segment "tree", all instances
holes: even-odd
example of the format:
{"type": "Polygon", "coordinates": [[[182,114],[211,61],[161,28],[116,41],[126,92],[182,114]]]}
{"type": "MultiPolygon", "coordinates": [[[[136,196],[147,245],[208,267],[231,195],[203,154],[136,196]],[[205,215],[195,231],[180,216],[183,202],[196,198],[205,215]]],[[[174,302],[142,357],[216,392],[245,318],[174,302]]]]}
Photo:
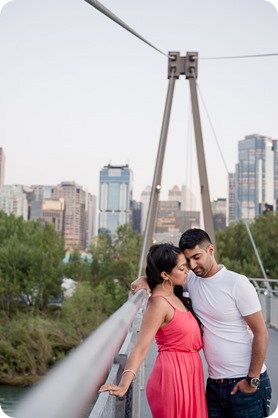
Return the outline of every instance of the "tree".
{"type": "MultiPolygon", "coordinates": [[[[264,268],[269,278],[278,279],[278,266],[277,262],[278,256],[278,242],[277,238],[278,224],[278,214],[274,212],[268,212],[264,215],[259,216],[251,227],[252,235],[253,235],[261,257],[264,268]]],[[[260,277],[263,275],[261,273],[260,277]]]]}
{"type": "Polygon", "coordinates": [[[91,280],[90,279],[91,273],[91,269],[90,262],[86,259],[83,260],[80,255],[80,251],[79,249],[75,249],[70,255],[67,263],[65,263],[64,268],[64,274],[65,276],[74,280],[78,282],[91,280]]]}
{"type": "Polygon", "coordinates": [[[121,304],[125,302],[128,296],[130,282],[137,276],[142,242],[142,238],[140,234],[132,230],[131,226],[127,224],[119,227],[117,231],[117,238],[114,242],[108,234],[103,234],[98,236],[96,241],[91,245],[90,249],[93,259],[91,266],[92,270],[92,285],[94,289],[107,299],[107,314],[109,315],[115,311],[121,304]]]}
{"type": "Polygon", "coordinates": [[[32,258],[31,260],[29,274],[35,284],[34,302],[35,306],[41,309],[45,309],[51,297],[58,297],[61,293],[61,287],[63,275],[63,267],[62,262],[65,253],[64,248],[64,242],[61,235],[57,235],[53,226],[54,225],[47,224],[42,228],[36,221],[33,226],[34,228],[31,247],[32,249],[32,258]]]}
{"type": "Polygon", "coordinates": [[[53,225],[46,225],[42,228],[37,221],[24,221],[23,218],[17,218],[13,215],[7,215],[1,211],[0,216],[0,300],[1,306],[9,315],[12,306],[18,309],[23,300],[25,304],[31,304],[40,309],[45,309],[50,297],[58,295],[61,291],[62,273],[62,262],[64,255],[64,243],[62,237],[56,234],[53,225]]]}
{"type": "MultiPolygon", "coordinates": [[[[224,264],[228,268],[243,274],[249,277],[262,277],[263,275],[259,262],[256,255],[245,224],[241,221],[232,225],[225,229],[216,233],[217,247],[217,257],[219,262],[224,264]]],[[[269,277],[274,278],[278,278],[278,267],[276,262],[278,255],[278,244],[276,236],[278,229],[278,214],[271,212],[260,216],[249,224],[250,231],[262,264],[269,277]]]]}

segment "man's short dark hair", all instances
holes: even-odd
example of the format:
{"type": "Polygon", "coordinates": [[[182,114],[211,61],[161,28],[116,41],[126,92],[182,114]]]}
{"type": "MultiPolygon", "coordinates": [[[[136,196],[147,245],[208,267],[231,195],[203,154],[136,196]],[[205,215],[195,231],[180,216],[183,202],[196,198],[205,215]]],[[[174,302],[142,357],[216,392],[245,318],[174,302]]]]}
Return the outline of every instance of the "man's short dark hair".
{"type": "Polygon", "coordinates": [[[187,249],[191,249],[197,246],[201,247],[205,244],[210,244],[212,243],[210,238],[207,232],[201,229],[197,228],[191,228],[186,231],[182,234],[180,239],[179,242],[179,246],[182,251],[186,250],[187,249]]]}

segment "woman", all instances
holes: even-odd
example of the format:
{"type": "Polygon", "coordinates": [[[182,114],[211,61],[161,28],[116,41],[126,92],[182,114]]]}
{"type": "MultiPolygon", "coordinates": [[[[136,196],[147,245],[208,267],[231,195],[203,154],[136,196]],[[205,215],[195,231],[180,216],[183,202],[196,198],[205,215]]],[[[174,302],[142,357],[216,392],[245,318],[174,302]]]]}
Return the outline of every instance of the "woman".
{"type": "Polygon", "coordinates": [[[122,397],[128,390],[155,337],[158,348],[158,354],[155,364],[148,381],[146,391],[149,404],[154,418],[207,418],[207,413],[202,363],[199,352],[202,347],[201,326],[192,309],[189,299],[184,297],[182,291],[182,286],[185,282],[187,277],[187,269],[185,257],[179,248],[171,244],[165,243],[151,246],[147,258],[146,274],[151,293],[143,319],[137,342],[128,360],[119,385],[105,384],[100,388],[100,392],[109,391],[111,395],[122,397]]]}

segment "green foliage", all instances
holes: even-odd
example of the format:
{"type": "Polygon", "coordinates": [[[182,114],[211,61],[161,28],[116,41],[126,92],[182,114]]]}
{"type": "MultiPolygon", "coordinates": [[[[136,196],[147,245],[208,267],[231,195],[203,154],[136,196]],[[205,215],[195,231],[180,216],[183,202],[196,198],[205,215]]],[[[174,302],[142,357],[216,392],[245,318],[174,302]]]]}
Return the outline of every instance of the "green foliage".
{"type": "MultiPolygon", "coordinates": [[[[257,246],[259,250],[259,253],[263,263],[264,268],[268,277],[278,279],[278,266],[277,262],[278,256],[278,242],[277,238],[278,228],[278,213],[268,212],[266,214],[259,217],[256,221],[251,227],[252,234],[254,237],[257,246]]],[[[260,273],[260,278],[262,275],[260,273]]]]}
{"type": "Polygon", "coordinates": [[[14,380],[21,376],[25,382],[31,376],[41,376],[56,362],[61,359],[73,348],[82,342],[89,334],[126,301],[129,289],[129,283],[137,276],[142,240],[139,234],[133,232],[130,226],[126,225],[119,228],[117,240],[112,241],[109,235],[99,235],[91,247],[92,262],[81,261],[78,249],[73,252],[68,263],[64,265],[64,243],[61,236],[57,235],[53,227],[49,225],[43,227],[32,221],[27,222],[22,219],[0,212],[0,383],[14,380]],[[64,299],[61,309],[49,309],[48,301],[60,295],[62,279],[66,276],[77,281],[77,289],[72,297],[64,299]],[[22,296],[29,304],[21,305],[22,296]]]}
{"type": "Polygon", "coordinates": [[[22,376],[25,381],[27,376],[43,376],[53,364],[62,359],[70,350],[78,345],[101,323],[105,320],[107,316],[103,309],[103,300],[93,292],[89,285],[79,283],[75,294],[64,301],[61,312],[55,317],[49,316],[45,317],[41,315],[33,317],[24,312],[19,314],[10,320],[0,320],[0,381],[12,381],[18,376],[22,376]]]}
{"type": "Polygon", "coordinates": [[[132,230],[131,226],[127,224],[119,227],[117,231],[117,239],[113,242],[110,236],[105,234],[98,236],[96,241],[91,245],[90,250],[93,257],[93,261],[91,265],[92,271],[92,278],[91,283],[93,288],[106,299],[107,307],[107,312],[113,312],[126,301],[128,294],[130,282],[137,276],[141,249],[142,245],[142,236],[132,230]],[[109,307],[111,304],[111,311],[109,307]],[[110,303],[110,297],[112,302],[110,303]]]}
{"type": "Polygon", "coordinates": [[[75,344],[78,344],[87,336],[99,325],[107,318],[105,307],[106,304],[101,295],[91,289],[90,285],[83,283],[79,283],[73,296],[64,300],[61,311],[61,319],[62,325],[69,337],[73,340],[75,344]]]}
{"type": "Polygon", "coordinates": [[[70,254],[69,261],[65,264],[64,269],[64,273],[65,277],[68,277],[78,282],[91,280],[90,279],[91,275],[91,269],[90,262],[86,260],[81,259],[80,254],[80,249],[76,249],[70,254]]]}
{"type": "MultiPolygon", "coordinates": [[[[244,274],[249,277],[264,277],[248,232],[246,225],[241,221],[232,225],[225,229],[216,233],[217,249],[217,258],[219,262],[224,264],[227,268],[238,272],[244,274]]],[[[278,268],[277,264],[278,252],[278,242],[276,237],[278,229],[278,214],[270,212],[265,215],[262,215],[249,224],[249,228],[256,250],[259,255],[262,264],[269,278],[278,278],[278,268]]]]}
{"type": "Polygon", "coordinates": [[[0,212],[0,308],[4,310],[10,315],[19,308],[23,298],[38,309],[45,309],[48,301],[51,296],[56,296],[61,292],[62,270],[62,261],[64,253],[64,243],[62,237],[57,235],[52,225],[46,225],[42,228],[36,221],[31,221],[27,222],[20,218],[0,212]]]}
{"type": "Polygon", "coordinates": [[[12,319],[5,327],[2,324],[1,331],[5,336],[5,340],[0,341],[0,360],[1,367],[0,371],[2,376],[5,375],[11,378],[18,375],[43,375],[48,369],[50,364],[53,363],[53,350],[49,338],[49,330],[44,321],[40,318],[27,318],[24,316],[12,319]]]}

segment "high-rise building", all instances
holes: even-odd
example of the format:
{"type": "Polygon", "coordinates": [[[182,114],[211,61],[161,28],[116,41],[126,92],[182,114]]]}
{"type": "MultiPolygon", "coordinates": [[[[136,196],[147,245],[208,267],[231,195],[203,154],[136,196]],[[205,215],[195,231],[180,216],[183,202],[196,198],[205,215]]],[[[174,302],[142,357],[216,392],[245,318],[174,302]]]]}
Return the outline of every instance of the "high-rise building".
{"type": "Polygon", "coordinates": [[[19,185],[4,185],[0,190],[0,209],[9,215],[13,214],[17,217],[21,217],[27,221],[28,219],[28,193],[25,189],[25,186],[19,185]]]}
{"type": "Polygon", "coordinates": [[[44,199],[42,205],[42,218],[44,223],[50,224],[54,226],[56,232],[61,233],[63,237],[64,235],[64,227],[65,207],[65,203],[63,198],[60,198],[55,200],[53,199],[44,199]]]}
{"type": "MultiPolygon", "coordinates": [[[[164,201],[159,200],[158,205],[154,228],[154,234],[153,239],[157,242],[171,241],[177,245],[181,234],[187,229],[195,227],[200,227],[200,212],[193,209],[196,206],[195,197],[184,184],[181,189],[176,185],[168,191],[168,200],[164,201]]],[[[142,228],[141,230],[143,234],[145,229],[151,193],[151,187],[147,186],[141,194],[142,212],[141,222],[142,228]]]]}
{"type": "Polygon", "coordinates": [[[235,197],[235,219],[242,219],[251,220],[263,213],[265,205],[275,210],[277,209],[278,187],[278,150],[277,141],[261,135],[255,134],[246,136],[244,140],[239,141],[238,147],[239,153],[239,161],[236,166],[235,185],[236,192],[235,197]]]}
{"type": "Polygon", "coordinates": [[[229,225],[236,220],[236,218],[235,211],[237,202],[236,201],[236,178],[235,173],[229,173],[228,176],[228,192],[227,211],[227,225],[229,225]]]}
{"type": "Polygon", "coordinates": [[[140,233],[141,233],[141,219],[142,207],[142,203],[134,200],[131,203],[132,221],[132,227],[133,231],[140,233]]]}
{"type": "Polygon", "coordinates": [[[181,210],[186,211],[192,211],[192,212],[196,211],[196,197],[186,185],[182,185],[181,194],[181,210]]]}
{"type": "Polygon", "coordinates": [[[4,151],[2,147],[0,147],[0,189],[4,186],[4,182],[5,168],[5,156],[4,151]]]}
{"type": "Polygon", "coordinates": [[[54,186],[50,185],[33,185],[31,186],[32,192],[32,197],[30,203],[30,219],[36,219],[42,222],[43,220],[43,203],[44,199],[51,199],[52,195],[52,190],[54,186]]]}
{"type": "Polygon", "coordinates": [[[78,185],[74,182],[71,181],[67,182],[63,182],[57,186],[53,187],[52,194],[52,199],[56,199],[63,198],[65,203],[64,233],[65,246],[68,251],[78,248],[85,250],[86,246],[86,215],[85,211],[86,199],[86,193],[81,186],[78,185]]]}
{"type": "Polygon", "coordinates": [[[168,190],[168,200],[171,201],[176,201],[181,202],[182,198],[182,193],[178,186],[176,185],[172,187],[174,188],[168,190]]]}
{"type": "Polygon", "coordinates": [[[214,231],[225,229],[226,225],[227,201],[227,199],[223,198],[214,197],[212,203],[211,203],[213,218],[214,231]]]}
{"type": "Polygon", "coordinates": [[[184,211],[196,211],[196,197],[186,185],[182,185],[180,190],[176,184],[172,189],[169,190],[168,195],[168,200],[171,201],[178,201],[182,204],[180,209],[184,211]]]}
{"type": "Polygon", "coordinates": [[[146,187],[141,194],[141,232],[144,233],[146,225],[147,218],[150,200],[151,194],[151,186],[146,186],[146,187]]]}
{"type": "Polygon", "coordinates": [[[155,221],[154,238],[156,242],[170,241],[176,245],[178,245],[179,240],[182,233],[186,230],[190,228],[196,227],[200,227],[200,212],[194,211],[185,211],[181,210],[181,205],[180,201],[169,200],[167,201],[159,201],[158,207],[158,211],[157,216],[155,221]]]}
{"type": "Polygon", "coordinates": [[[96,196],[89,194],[91,193],[86,193],[86,223],[87,227],[86,240],[86,248],[88,248],[91,243],[93,239],[97,234],[97,200],[96,196]]]}
{"type": "Polygon", "coordinates": [[[104,232],[108,233],[112,236],[115,236],[117,230],[120,225],[126,224],[131,222],[131,207],[133,187],[133,174],[127,163],[126,165],[118,166],[109,164],[109,165],[103,167],[100,172],[99,183],[99,219],[98,232],[100,233],[104,232]]]}

